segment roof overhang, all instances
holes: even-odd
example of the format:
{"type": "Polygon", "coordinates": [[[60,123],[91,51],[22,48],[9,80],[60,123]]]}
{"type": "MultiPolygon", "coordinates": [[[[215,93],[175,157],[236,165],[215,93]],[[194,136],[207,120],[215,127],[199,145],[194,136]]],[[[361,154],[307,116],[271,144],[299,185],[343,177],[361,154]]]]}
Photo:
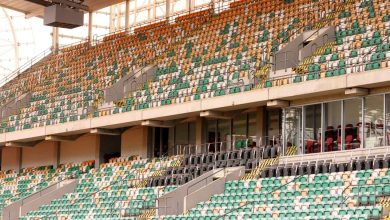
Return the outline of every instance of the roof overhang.
{"type": "MultiPolygon", "coordinates": [[[[34,17],[38,17],[43,18],[44,14],[44,9],[45,7],[43,3],[41,4],[38,3],[43,1],[41,0],[33,0],[29,1],[25,0],[0,0],[0,6],[6,8],[13,10],[18,11],[25,14],[27,18],[34,17]]],[[[87,7],[89,12],[93,12],[107,7],[126,1],[124,0],[111,0],[107,1],[99,0],[85,0],[83,3],[84,6],[87,7]]],[[[65,0],[56,0],[52,2],[56,2],[63,1],[65,0]]]]}

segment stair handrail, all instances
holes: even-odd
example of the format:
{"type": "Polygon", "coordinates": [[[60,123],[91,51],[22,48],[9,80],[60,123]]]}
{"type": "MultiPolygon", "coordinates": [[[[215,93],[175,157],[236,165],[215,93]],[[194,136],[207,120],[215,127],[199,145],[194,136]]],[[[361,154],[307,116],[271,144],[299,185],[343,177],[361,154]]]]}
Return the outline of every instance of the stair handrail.
{"type": "MultiPolygon", "coordinates": [[[[326,17],[320,20],[317,24],[321,24],[322,27],[324,27],[329,24],[334,20],[327,17],[329,16],[326,17]],[[325,23],[322,23],[321,22],[325,21],[325,23]]],[[[342,8],[340,9],[336,8],[335,11],[330,12],[329,14],[332,13],[338,12],[345,9],[346,5],[345,3],[353,3],[353,0],[344,0],[344,5],[343,3],[341,6],[342,8]]],[[[313,32],[313,33],[303,40],[303,42],[299,44],[299,46],[304,44],[302,43],[304,42],[311,37],[318,33],[323,28],[318,28],[318,29],[313,32]]],[[[295,34],[299,32],[306,27],[303,24],[299,29],[295,30],[293,35],[289,36],[288,39],[289,39],[295,34]]],[[[276,53],[271,51],[270,57],[276,55],[274,54],[276,53]]],[[[310,14],[312,14],[311,12],[310,14]]]]}
{"type": "Polygon", "coordinates": [[[33,193],[27,196],[22,198],[19,200],[18,201],[22,200],[22,204],[24,204],[24,202],[23,201],[37,194],[40,194],[41,196],[42,191],[49,187],[54,185],[58,185],[66,181],[71,180],[75,180],[76,178],[75,174],[77,174],[77,171],[73,171],[72,175],[68,176],[70,175],[65,175],[65,174],[61,176],[59,176],[60,178],[58,181],[51,184],[42,189],[40,189],[40,190],[33,193]],[[64,178],[61,177],[64,176],[64,178]]]}
{"type": "MultiPolygon", "coordinates": [[[[89,198],[91,198],[100,192],[105,190],[111,187],[117,183],[123,181],[123,179],[127,178],[131,175],[130,173],[124,176],[126,178],[117,179],[110,182],[110,184],[103,186],[97,190],[89,194],[85,194],[85,195],[75,199],[74,202],[74,204],[79,203],[84,199],[89,198]]],[[[49,218],[50,218],[51,215],[56,215],[57,217],[59,213],[56,213],[56,211],[51,211],[51,212],[41,217],[42,220],[49,218]]],[[[145,181],[151,178],[152,177],[148,177],[146,178],[139,179],[133,178],[128,179],[131,180],[138,180],[139,182],[144,181],[145,181]]],[[[164,165],[166,166],[160,167],[166,169],[170,167],[172,167],[168,165],[164,165]]],[[[168,159],[171,157],[168,157],[164,159],[168,159]]],[[[94,168],[97,169],[99,168],[94,168]]],[[[135,186],[134,188],[136,188],[135,186]]],[[[68,219],[67,217],[66,219],[68,219]]]]}
{"type": "MultiPolygon", "coordinates": [[[[60,175],[53,176],[49,179],[44,180],[47,181],[51,181],[56,178],[60,178],[61,179],[51,184],[52,185],[56,184],[63,181],[71,179],[74,179],[75,176],[74,175],[79,171],[72,171],[71,175],[64,173],[60,175]],[[64,179],[61,178],[64,177],[64,179]]],[[[14,195],[12,195],[12,197],[16,197],[24,193],[37,187],[38,187],[43,184],[43,182],[39,182],[30,187],[23,190],[23,192],[20,192],[14,195]]],[[[29,197],[34,194],[38,193],[44,189],[45,188],[43,188],[39,190],[34,192],[27,196],[19,199],[15,201],[12,201],[12,198],[9,198],[4,201],[6,205],[9,201],[11,203],[7,204],[9,205],[13,203],[24,199],[29,197]]],[[[84,172],[78,172],[81,173],[86,173],[84,172]]],[[[48,185],[46,188],[51,185],[48,185]]]]}
{"type": "Polygon", "coordinates": [[[30,68],[36,64],[41,60],[51,54],[52,54],[52,49],[51,47],[44,50],[37,55],[32,58],[22,65],[18,67],[10,73],[4,77],[0,79],[0,87],[3,86],[13,79],[21,74],[25,71],[30,68]]]}

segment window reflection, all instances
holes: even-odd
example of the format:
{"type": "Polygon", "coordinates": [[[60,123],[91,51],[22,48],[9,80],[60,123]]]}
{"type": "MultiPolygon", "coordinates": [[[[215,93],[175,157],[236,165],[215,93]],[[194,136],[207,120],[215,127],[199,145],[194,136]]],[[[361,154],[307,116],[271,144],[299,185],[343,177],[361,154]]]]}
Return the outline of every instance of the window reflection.
{"type": "Polygon", "coordinates": [[[378,146],[383,146],[384,143],[383,138],[384,123],[383,116],[384,103],[383,102],[383,95],[377,95],[375,96],[370,96],[365,98],[365,102],[364,119],[366,125],[364,133],[365,137],[364,141],[365,143],[365,148],[377,147],[378,146]]]}

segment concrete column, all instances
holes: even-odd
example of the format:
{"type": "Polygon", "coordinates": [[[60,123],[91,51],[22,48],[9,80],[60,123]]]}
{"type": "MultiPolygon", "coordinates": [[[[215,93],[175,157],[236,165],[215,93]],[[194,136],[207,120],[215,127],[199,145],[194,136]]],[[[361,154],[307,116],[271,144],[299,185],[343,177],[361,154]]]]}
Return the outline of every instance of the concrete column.
{"type": "Polygon", "coordinates": [[[196,126],[195,130],[196,132],[195,139],[196,137],[196,145],[199,146],[198,148],[198,152],[201,152],[202,149],[199,148],[202,144],[203,142],[203,118],[199,117],[198,116],[195,122],[196,126]]]}
{"type": "Polygon", "coordinates": [[[89,12],[88,16],[89,15],[88,31],[88,39],[91,45],[93,38],[93,12],[89,12]]]}
{"type": "Polygon", "coordinates": [[[258,146],[261,146],[261,144],[264,144],[264,137],[266,136],[265,125],[266,122],[265,117],[265,107],[263,106],[259,107],[258,107],[256,111],[256,142],[258,146]]]}
{"type": "Polygon", "coordinates": [[[195,1],[193,0],[188,0],[187,5],[188,3],[187,8],[188,6],[188,11],[191,12],[194,10],[195,5],[195,1]]]}
{"type": "Polygon", "coordinates": [[[59,44],[59,28],[57,27],[53,27],[52,32],[52,51],[53,53],[57,53],[58,52],[59,44]]]}
{"type": "Polygon", "coordinates": [[[61,150],[61,142],[57,142],[55,143],[56,151],[56,163],[54,164],[54,168],[57,168],[58,167],[60,163],[61,153],[60,154],[61,150]]]}
{"type": "Polygon", "coordinates": [[[101,163],[100,156],[100,134],[93,135],[96,137],[94,137],[96,141],[95,150],[95,167],[99,167],[101,163]]]}
{"type": "Polygon", "coordinates": [[[125,16],[125,29],[128,30],[129,30],[130,26],[129,20],[130,12],[130,0],[126,0],[125,16]]]}
{"type": "Polygon", "coordinates": [[[171,0],[166,0],[166,18],[168,19],[170,17],[171,13],[170,9],[171,11],[171,0]]]}

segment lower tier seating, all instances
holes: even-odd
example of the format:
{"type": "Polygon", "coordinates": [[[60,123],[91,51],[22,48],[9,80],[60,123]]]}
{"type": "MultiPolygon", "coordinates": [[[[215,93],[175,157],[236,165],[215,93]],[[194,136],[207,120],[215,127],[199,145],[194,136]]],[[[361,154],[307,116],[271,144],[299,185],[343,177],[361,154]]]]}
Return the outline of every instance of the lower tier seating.
{"type": "Polygon", "coordinates": [[[88,161],[80,163],[69,163],[60,165],[59,167],[55,169],[51,166],[44,166],[33,168],[24,168],[18,173],[11,171],[6,172],[0,175],[0,213],[2,208],[12,203],[32,194],[33,193],[43,189],[52,184],[60,181],[65,179],[74,178],[78,178],[81,174],[89,171],[93,166],[93,161],[88,161]]]}
{"type": "Polygon", "coordinates": [[[200,203],[194,208],[189,210],[185,215],[177,216],[163,216],[155,219],[173,220],[196,219],[292,219],[331,219],[335,220],[348,219],[360,220],[367,219],[382,219],[383,209],[379,202],[383,198],[390,196],[390,170],[386,168],[382,169],[375,169],[356,171],[350,171],[319,174],[264,178],[249,180],[230,181],[225,184],[225,190],[223,194],[215,195],[208,201],[200,203]]]}
{"type": "Polygon", "coordinates": [[[146,180],[151,177],[161,175],[162,171],[170,167],[181,165],[181,156],[174,157],[153,159],[141,159],[137,157],[119,158],[110,161],[109,163],[103,164],[100,167],[80,176],[78,184],[74,192],[66,194],[60,199],[54,200],[49,204],[41,206],[38,210],[32,211],[20,219],[24,220],[41,219],[53,220],[62,219],[74,220],[89,219],[130,219],[141,214],[145,211],[156,207],[156,198],[174,189],[174,186],[160,187],[146,187],[146,180]]]}

